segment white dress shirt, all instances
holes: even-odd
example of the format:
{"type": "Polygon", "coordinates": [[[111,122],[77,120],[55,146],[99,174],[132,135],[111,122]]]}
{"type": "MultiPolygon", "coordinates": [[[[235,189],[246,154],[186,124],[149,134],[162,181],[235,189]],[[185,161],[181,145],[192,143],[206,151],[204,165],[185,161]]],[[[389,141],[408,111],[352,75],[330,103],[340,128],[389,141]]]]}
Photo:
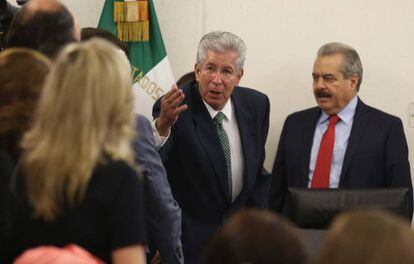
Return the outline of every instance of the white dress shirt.
{"type": "MultiPolygon", "coordinates": [[[[223,128],[227,134],[229,140],[231,156],[232,187],[232,201],[234,201],[240,193],[242,189],[243,185],[244,159],[240,136],[239,132],[238,125],[233,106],[231,101],[229,99],[221,111],[225,116],[222,123],[223,128]]],[[[204,103],[212,119],[214,118],[219,111],[215,110],[203,100],[204,103]]]]}

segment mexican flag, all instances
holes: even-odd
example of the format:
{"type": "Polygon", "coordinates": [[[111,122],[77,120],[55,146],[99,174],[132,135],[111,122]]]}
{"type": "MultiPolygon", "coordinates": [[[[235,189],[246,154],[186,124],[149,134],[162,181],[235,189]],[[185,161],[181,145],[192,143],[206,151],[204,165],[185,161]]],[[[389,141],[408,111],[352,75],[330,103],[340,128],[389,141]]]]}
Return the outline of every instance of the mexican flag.
{"type": "Polygon", "coordinates": [[[132,66],[133,88],[135,96],[135,112],[143,115],[152,120],[152,109],[153,105],[157,99],[170,89],[171,85],[175,82],[162,37],[155,10],[152,0],[106,0],[101,15],[99,22],[98,27],[108,30],[120,39],[128,44],[130,51],[130,61],[132,66]]]}

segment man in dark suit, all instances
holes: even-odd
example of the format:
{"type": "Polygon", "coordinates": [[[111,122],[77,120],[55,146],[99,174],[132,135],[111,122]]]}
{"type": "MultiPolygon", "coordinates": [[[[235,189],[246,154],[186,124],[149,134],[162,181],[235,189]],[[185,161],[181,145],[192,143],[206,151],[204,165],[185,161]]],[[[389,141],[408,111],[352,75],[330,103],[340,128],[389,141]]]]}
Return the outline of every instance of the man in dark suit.
{"type": "Polygon", "coordinates": [[[353,48],[341,43],[329,43],[319,49],[313,70],[313,90],[318,107],[312,108],[294,113],[287,117],[281,135],[272,174],[270,207],[278,212],[284,210],[284,201],[288,187],[329,188],[364,188],[387,187],[406,187],[410,189],[409,200],[410,211],[412,214],[412,188],[408,155],[408,149],[402,123],[400,119],[364,104],[357,95],[362,79],[362,65],[358,54],[353,48]]]}
{"type": "Polygon", "coordinates": [[[147,228],[148,244],[151,249],[158,250],[163,263],[184,263],[181,241],[181,210],[172,195],[170,186],[168,182],[166,172],[155,146],[153,131],[151,124],[143,115],[136,115],[137,131],[137,137],[134,143],[135,160],[144,176],[145,176],[145,214],[147,228]]]}
{"type": "Polygon", "coordinates": [[[199,45],[195,67],[196,81],[188,82],[179,89],[175,86],[154,106],[155,127],[160,136],[168,136],[160,151],[174,196],[182,209],[182,239],[185,263],[198,263],[204,245],[226,217],[233,212],[246,206],[266,207],[270,182],[270,177],[263,169],[265,154],[264,148],[268,131],[270,103],[266,95],[254,90],[237,86],[243,75],[243,67],[245,55],[245,45],[241,39],[229,32],[210,32],[202,38],[199,45]]]}

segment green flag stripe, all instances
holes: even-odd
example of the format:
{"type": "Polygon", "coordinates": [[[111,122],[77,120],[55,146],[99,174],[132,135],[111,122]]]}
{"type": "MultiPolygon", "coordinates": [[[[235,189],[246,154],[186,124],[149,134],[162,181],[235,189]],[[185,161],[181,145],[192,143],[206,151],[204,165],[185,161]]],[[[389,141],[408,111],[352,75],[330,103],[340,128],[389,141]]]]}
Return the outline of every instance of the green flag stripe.
{"type": "MultiPolygon", "coordinates": [[[[144,75],[148,72],[166,56],[166,52],[158,22],[155,10],[152,0],[148,0],[149,12],[149,19],[150,41],[144,42],[127,42],[130,50],[130,58],[131,64],[139,69],[144,75]]],[[[111,32],[115,35],[117,35],[117,28],[113,19],[114,5],[113,7],[114,0],[106,0],[102,11],[98,26],[99,28],[103,28],[111,32]]]]}

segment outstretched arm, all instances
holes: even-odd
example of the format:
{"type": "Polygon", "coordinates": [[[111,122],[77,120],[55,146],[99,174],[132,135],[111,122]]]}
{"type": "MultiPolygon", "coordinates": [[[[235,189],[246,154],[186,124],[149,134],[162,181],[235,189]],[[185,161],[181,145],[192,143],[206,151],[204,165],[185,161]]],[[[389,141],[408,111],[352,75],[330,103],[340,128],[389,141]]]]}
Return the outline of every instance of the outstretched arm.
{"type": "Polygon", "coordinates": [[[155,144],[152,132],[152,127],[149,121],[144,116],[137,116],[137,130],[138,136],[134,144],[135,159],[146,178],[145,184],[146,196],[145,204],[146,214],[147,232],[149,236],[149,241],[150,245],[156,248],[160,252],[162,260],[167,263],[182,263],[181,232],[181,210],[172,195],[171,189],[167,178],[166,171],[162,163],[159,155],[155,148],[155,144]]]}

